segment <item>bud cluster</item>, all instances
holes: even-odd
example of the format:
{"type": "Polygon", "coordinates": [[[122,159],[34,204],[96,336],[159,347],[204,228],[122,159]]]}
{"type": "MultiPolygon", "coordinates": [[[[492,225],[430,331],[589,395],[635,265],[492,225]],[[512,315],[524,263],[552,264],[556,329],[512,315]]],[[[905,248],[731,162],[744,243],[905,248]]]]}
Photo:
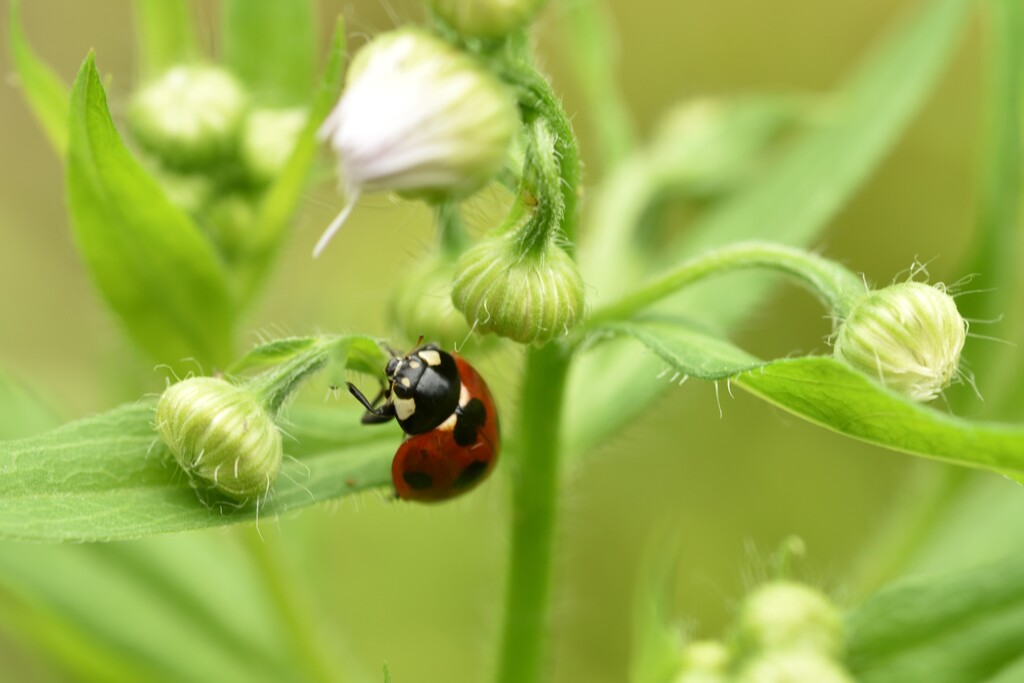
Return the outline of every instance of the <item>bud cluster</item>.
{"type": "Polygon", "coordinates": [[[846,671],[841,662],[844,640],[842,619],[837,609],[824,594],[806,585],[786,580],[777,580],[759,586],[745,599],[736,623],[734,636],[728,644],[715,641],[693,641],[681,650],[679,671],[672,683],[853,683],[854,679],[846,671]]]}
{"type": "Polygon", "coordinates": [[[306,122],[306,112],[301,108],[264,108],[255,105],[249,92],[230,71],[212,64],[186,64],[173,67],[139,89],[132,97],[128,111],[129,130],[144,154],[143,160],[171,201],[190,214],[206,232],[229,262],[239,253],[254,219],[255,209],[264,191],[283,169],[306,122]],[[240,204],[245,204],[246,210],[239,210],[240,204]]]}

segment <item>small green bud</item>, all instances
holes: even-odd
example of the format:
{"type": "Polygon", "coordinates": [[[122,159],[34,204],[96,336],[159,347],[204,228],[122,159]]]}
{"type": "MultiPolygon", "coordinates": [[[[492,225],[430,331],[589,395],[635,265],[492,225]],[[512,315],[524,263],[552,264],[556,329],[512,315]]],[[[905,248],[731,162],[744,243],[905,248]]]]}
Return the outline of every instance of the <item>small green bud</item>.
{"type": "Polygon", "coordinates": [[[353,201],[364,191],[390,191],[437,200],[462,197],[477,190],[500,171],[519,122],[518,109],[510,90],[471,56],[418,29],[406,28],[377,36],[354,57],[348,75],[348,83],[340,101],[321,127],[319,136],[329,144],[338,158],[338,173],[347,189],[349,205],[325,232],[314,253],[318,254],[343,222],[353,201]]]}
{"type": "Polygon", "coordinates": [[[545,0],[428,0],[428,3],[437,14],[460,33],[465,36],[484,38],[500,38],[525,24],[531,19],[545,0]]]}
{"type": "Polygon", "coordinates": [[[196,168],[224,159],[234,151],[247,105],[247,97],[242,87],[231,73],[221,68],[207,65],[181,65],[173,68],[135,93],[129,106],[128,121],[134,135],[141,144],[161,158],[166,165],[182,168],[196,168]]]}
{"type": "Polygon", "coordinates": [[[240,157],[249,174],[256,182],[265,184],[277,177],[284,168],[307,121],[307,112],[302,108],[288,108],[284,109],[261,109],[252,111],[245,119],[240,142],[240,157]]]}
{"type": "Polygon", "coordinates": [[[722,642],[710,640],[689,642],[680,653],[680,669],[673,683],[725,683],[728,679],[728,672],[730,660],[730,654],[728,649],[722,642]]]}
{"type": "Polygon", "coordinates": [[[451,348],[465,341],[471,332],[465,318],[453,306],[451,297],[454,263],[441,258],[431,258],[414,268],[398,283],[391,303],[390,316],[395,327],[403,338],[414,340],[421,335],[445,348],[451,348]]]}
{"type": "Polygon", "coordinates": [[[281,434],[272,417],[251,392],[220,379],[207,377],[196,377],[181,381],[167,388],[158,402],[156,412],[156,428],[161,438],[170,449],[180,467],[187,473],[194,487],[201,492],[218,492],[232,499],[243,502],[265,496],[279,473],[283,455],[281,434]]]}
{"type": "Polygon", "coordinates": [[[452,302],[479,331],[493,333],[523,343],[544,343],[569,331],[583,315],[585,303],[584,283],[575,262],[561,247],[550,243],[535,252],[522,254],[509,237],[487,238],[463,254],[456,266],[452,295],[452,302]]]}
{"type": "Polygon", "coordinates": [[[804,650],[773,652],[757,657],[746,665],[735,679],[736,683],[855,683],[855,679],[838,664],[821,653],[804,650]]]}
{"type": "Polygon", "coordinates": [[[838,656],[843,646],[843,629],[841,616],[829,599],[819,591],[806,585],[788,581],[774,581],[761,586],[748,595],[744,602],[738,624],[738,634],[741,647],[747,652],[806,649],[828,656],[838,656]]]}
{"type": "Polygon", "coordinates": [[[236,259],[244,250],[249,236],[257,219],[257,210],[252,198],[240,192],[232,192],[218,198],[207,206],[202,216],[202,224],[222,255],[229,261],[236,259]]]}
{"type": "Polygon", "coordinates": [[[884,385],[917,401],[933,400],[956,377],[960,355],[966,339],[967,324],[958,312],[955,302],[942,286],[933,286],[919,282],[905,282],[864,294],[853,306],[837,332],[834,347],[834,356],[864,373],[877,378],[884,385]]]}
{"type": "Polygon", "coordinates": [[[147,164],[147,168],[160,185],[168,199],[175,205],[193,216],[199,215],[203,210],[216,190],[216,185],[207,175],[195,172],[183,172],[168,168],[155,161],[147,164]]]}

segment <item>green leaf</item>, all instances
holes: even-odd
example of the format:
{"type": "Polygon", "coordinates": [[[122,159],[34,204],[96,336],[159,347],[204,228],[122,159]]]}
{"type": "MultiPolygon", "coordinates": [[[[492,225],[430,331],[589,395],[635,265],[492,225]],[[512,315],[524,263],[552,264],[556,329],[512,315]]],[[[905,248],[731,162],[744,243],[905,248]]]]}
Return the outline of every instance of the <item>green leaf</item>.
{"type": "Polygon", "coordinates": [[[126,681],[238,681],[299,679],[284,644],[286,635],[267,594],[266,586],[241,545],[222,533],[182,535],[129,543],[76,545],[0,543],[0,588],[7,599],[0,601],[0,619],[17,637],[43,649],[81,680],[126,681]]]}
{"type": "Polygon", "coordinates": [[[906,580],[876,594],[848,616],[848,666],[859,682],[866,683],[904,683],[908,681],[927,681],[931,683],[1007,683],[1021,678],[1008,675],[1014,671],[1020,673],[1022,665],[1021,644],[1024,640],[1024,556],[1019,555],[981,568],[944,576],[906,580]]]}
{"type": "Polygon", "coordinates": [[[837,360],[827,357],[811,357],[778,360],[764,363],[726,342],[673,321],[651,320],[617,323],[606,326],[609,332],[635,337],[649,348],[678,375],[716,381],[726,379],[773,404],[809,421],[839,433],[890,449],[958,464],[1001,472],[1008,471],[1024,473],[1024,427],[970,421],[946,414],[912,401],[888,389],[837,360]]]}
{"type": "Polygon", "coordinates": [[[306,126],[299,136],[288,163],[269,189],[260,207],[256,225],[249,237],[248,248],[251,254],[242,277],[245,282],[242,291],[251,297],[255,293],[264,279],[303,194],[310,168],[316,157],[318,146],[316,133],[337,101],[344,69],[346,44],[343,19],[339,16],[335,28],[327,63],[311,106],[306,126]]]}
{"type": "MultiPolygon", "coordinates": [[[[1024,177],[1024,76],[1024,6],[1013,0],[987,0],[989,44],[985,141],[976,235],[972,254],[962,272],[979,274],[970,287],[984,290],[984,295],[963,297],[957,302],[964,317],[971,320],[997,320],[996,324],[984,327],[984,334],[1005,340],[1019,339],[1024,331],[1021,320],[1002,322],[1001,315],[1019,310],[1019,300],[1024,284],[1019,265],[1024,254],[1021,200],[1024,177]]],[[[981,385],[986,387],[986,412],[991,415],[995,408],[1005,408],[1004,412],[1015,417],[1024,417],[1024,391],[1020,379],[1024,368],[1017,347],[1008,344],[1001,346],[983,346],[965,349],[965,355],[981,385]]],[[[971,397],[967,391],[960,396],[971,397]]]]}
{"type": "MultiPolygon", "coordinates": [[[[270,517],[338,497],[390,484],[390,463],[399,437],[393,430],[375,430],[361,426],[354,411],[347,431],[355,434],[347,445],[286,462],[268,501],[257,509],[253,504],[227,514],[204,506],[160,443],[153,427],[153,403],[138,403],[123,406],[104,414],[69,424],[43,435],[17,441],[0,442],[0,498],[8,512],[0,519],[0,537],[44,541],[92,541],[126,539],[164,533],[219,526],[270,517]]],[[[296,414],[284,430],[299,440],[305,434],[296,414]]],[[[286,440],[285,453],[292,453],[291,444],[286,440]]]]}
{"type": "MultiPolygon", "coordinates": [[[[794,143],[778,160],[732,199],[694,226],[678,249],[666,254],[666,261],[674,264],[705,249],[743,239],[769,239],[797,246],[811,244],[881,161],[927,98],[963,30],[971,0],[930,0],[910,19],[882,41],[836,93],[828,117],[794,143]]],[[[582,447],[599,442],[643,410],[665,385],[641,379],[657,375],[659,364],[608,345],[575,364],[571,378],[570,426],[569,441],[582,447]],[[601,376],[607,391],[594,392],[588,389],[595,376],[601,376]]],[[[644,189],[633,182],[611,183],[605,192],[624,192],[607,203],[624,211],[591,211],[597,222],[587,231],[593,241],[584,264],[588,281],[610,296],[619,296],[631,276],[623,272],[622,264],[629,262],[637,229],[648,207],[632,195],[644,189]]],[[[671,309],[727,328],[740,322],[771,291],[762,275],[743,274],[731,277],[729,285],[715,281],[690,288],[671,302],[671,309]]]]}
{"type": "Polygon", "coordinates": [[[49,140],[59,155],[63,156],[67,150],[68,142],[69,89],[66,85],[32,50],[26,39],[22,26],[19,0],[12,0],[9,12],[9,33],[11,58],[28,102],[49,140]]]}
{"type": "Polygon", "coordinates": [[[625,99],[615,78],[620,57],[609,9],[602,0],[574,0],[566,3],[564,9],[569,14],[564,19],[565,26],[566,52],[574,70],[575,79],[581,88],[587,103],[586,109],[595,129],[598,151],[604,166],[613,167],[626,158],[635,144],[636,132],[625,99]]]}
{"type": "Polygon", "coordinates": [[[197,43],[189,3],[185,0],[134,0],[136,17],[137,43],[142,73],[145,78],[152,78],[174,65],[194,59],[197,55],[197,43]]]}
{"type": "Polygon", "coordinates": [[[258,99],[275,103],[306,103],[312,89],[316,50],[316,35],[313,4],[310,0],[226,0],[223,39],[226,64],[252,88],[258,99]]]}
{"type": "Polygon", "coordinates": [[[115,129],[92,54],[86,60],[73,86],[67,172],[69,206],[75,237],[91,275],[109,305],[117,313],[132,339],[157,361],[174,364],[189,356],[204,364],[222,365],[229,359],[232,343],[234,314],[223,267],[213,249],[190,219],[168,200],[158,185],[132,156],[115,129]]]}

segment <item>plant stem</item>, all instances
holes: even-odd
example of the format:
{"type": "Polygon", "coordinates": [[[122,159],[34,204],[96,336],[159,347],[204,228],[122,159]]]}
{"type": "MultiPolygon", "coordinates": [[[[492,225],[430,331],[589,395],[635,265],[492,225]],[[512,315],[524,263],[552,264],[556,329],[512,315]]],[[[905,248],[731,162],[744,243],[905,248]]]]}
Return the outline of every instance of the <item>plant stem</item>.
{"type": "Polygon", "coordinates": [[[569,119],[546,78],[519,54],[497,62],[496,66],[503,79],[516,87],[525,123],[530,126],[536,118],[544,118],[555,138],[555,155],[558,160],[565,218],[560,227],[570,249],[576,238],[575,232],[578,203],[577,193],[580,181],[580,163],[577,142],[569,119]]]}
{"type": "Polygon", "coordinates": [[[466,249],[470,241],[463,224],[458,202],[447,202],[437,206],[437,224],[440,235],[440,245],[442,253],[448,258],[455,259],[466,249]]]}
{"type": "Polygon", "coordinates": [[[290,577],[279,553],[271,548],[254,527],[246,528],[242,535],[245,546],[264,580],[270,598],[283,622],[284,632],[289,636],[290,644],[309,680],[324,683],[334,683],[338,678],[335,674],[337,667],[327,653],[320,636],[320,631],[310,620],[311,611],[301,601],[293,588],[295,581],[290,577]]]}
{"type": "Polygon", "coordinates": [[[498,683],[535,683],[541,680],[545,661],[554,540],[559,499],[559,481],[563,399],[570,356],[563,345],[552,343],[540,348],[532,348],[527,353],[525,378],[521,394],[521,411],[519,432],[515,450],[518,460],[511,468],[513,505],[509,573],[507,578],[504,625],[497,678],[498,683]]]}
{"type": "Polygon", "coordinates": [[[348,340],[333,338],[315,338],[309,347],[299,352],[292,357],[257,376],[249,383],[249,388],[273,416],[278,414],[289,397],[305,379],[325,366],[339,345],[348,340]]]}
{"type": "Polygon", "coordinates": [[[763,242],[742,242],[711,251],[688,261],[679,267],[620,299],[594,312],[586,323],[587,328],[604,322],[629,318],[643,309],[677,292],[684,287],[709,276],[733,270],[751,268],[766,268],[780,271],[794,278],[817,295],[837,318],[845,318],[857,296],[864,293],[865,288],[861,279],[843,266],[807,251],[779,244],[763,242]]]}

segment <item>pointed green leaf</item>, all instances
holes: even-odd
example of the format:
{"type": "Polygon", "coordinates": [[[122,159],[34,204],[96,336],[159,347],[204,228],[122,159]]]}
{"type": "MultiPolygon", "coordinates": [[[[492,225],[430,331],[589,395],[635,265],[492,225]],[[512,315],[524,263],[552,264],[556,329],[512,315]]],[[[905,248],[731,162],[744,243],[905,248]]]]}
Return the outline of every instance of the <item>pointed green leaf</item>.
{"type": "Polygon", "coordinates": [[[177,64],[194,59],[197,55],[197,43],[189,3],[185,0],[135,0],[136,27],[138,51],[143,77],[150,78],[177,64]]]}
{"type": "Polygon", "coordinates": [[[631,336],[650,348],[678,377],[687,376],[716,381],[725,379],[799,417],[842,434],[890,449],[972,467],[986,468],[998,472],[1024,473],[1024,426],[977,422],[955,417],[912,401],[886,388],[843,363],[829,357],[810,357],[762,362],[725,341],[670,320],[646,320],[611,324],[606,327],[609,332],[631,336]]]}
{"type": "Polygon", "coordinates": [[[68,133],[69,89],[51,69],[39,59],[28,43],[22,27],[19,0],[12,0],[9,11],[9,34],[11,57],[26,98],[36,117],[56,151],[63,156],[67,149],[68,133]]]}
{"type": "Polygon", "coordinates": [[[225,4],[224,31],[225,62],[243,81],[249,84],[258,99],[274,103],[306,103],[312,89],[316,50],[316,33],[312,0],[228,0],[225,4]]]}
{"type": "Polygon", "coordinates": [[[871,597],[848,616],[848,667],[860,683],[904,683],[910,681],[927,681],[931,683],[1007,683],[1021,679],[1008,674],[1014,670],[1018,675],[1022,670],[1021,644],[1024,640],[1024,559],[1019,555],[991,565],[946,576],[916,578],[900,582],[871,597]]]}
{"type": "MultiPolygon", "coordinates": [[[[1001,321],[1002,315],[1019,309],[1018,301],[1024,284],[1019,266],[1024,256],[1024,224],[1021,209],[1022,183],[1024,179],[1024,72],[1024,5],[1014,0],[990,0],[984,4],[988,10],[989,42],[986,119],[984,128],[985,140],[976,235],[971,257],[962,272],[978,274],[971,287],[984,290],[984,295],[963,297],[959,303],[964,317],[973,320],[996,320],[994,325],[985,327],[984,334],[1006,340],[1020,340],[1024,334],[1024,319],[1001,321]]],[[[994,407],[1005,407],[1008,415],[1024,418],[1024,391],[1021,379],[1024,369],[1017,346],[968,348],[966,357],[981,385],[986,385],[987,413],[991,415],[994,407]]]]}
{"type": "Polygon", "coordinates": [[[94,281],[135,342],[157,361],[172,364],[191,357],[204,364],[223,365],[230,356],[234,315],[223,268],[213,249],[190,219],[168,200],[158,185],[132,156],[115,129],[98,72],[91,54],[84,63],[73,89],[67,169],[67,186],[70,213],[77,243],[94,281]]]}

